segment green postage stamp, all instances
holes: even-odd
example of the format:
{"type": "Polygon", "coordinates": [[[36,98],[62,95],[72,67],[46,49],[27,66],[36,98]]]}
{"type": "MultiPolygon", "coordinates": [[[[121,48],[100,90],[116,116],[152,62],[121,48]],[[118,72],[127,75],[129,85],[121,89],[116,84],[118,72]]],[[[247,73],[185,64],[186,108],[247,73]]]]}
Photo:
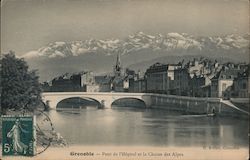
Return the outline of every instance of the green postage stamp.
{"type": "Polygon", "coordinates": [[[7,116],[2,116],[2,155],[5,156],[13,156],[11,155],[18,156],[31,156],[35,155],[36,147],[35,149],[36,143],[36,134],[35,123],[36,117],[34,116],[13,116],[9,115],[7,116]]]}

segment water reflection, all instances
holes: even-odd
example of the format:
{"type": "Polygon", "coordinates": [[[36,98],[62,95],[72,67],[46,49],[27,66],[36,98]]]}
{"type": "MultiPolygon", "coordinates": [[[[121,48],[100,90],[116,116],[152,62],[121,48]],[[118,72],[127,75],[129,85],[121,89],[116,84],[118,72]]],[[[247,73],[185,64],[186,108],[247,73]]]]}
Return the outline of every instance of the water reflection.
{"type": "Polygon", "coordinates": [[[49,111],[48,113],[53,122],[56,129],[60,132],[63,137],[67,139],[70,144],[93,145],[136,145],[159,146],[210,146],[208,145],[217,146],[229,146],[248,147],[248,120],[243,120],[231,118],[220,118],[208,117],[205,115],[182,115],[182,113],[153,109],[131,108],[123,108],[117,108],[101,110],[96,108],[82,109],[77,111],[80,114],[72,114],[69,112],[60,112],[53,110],[49,111]]]}

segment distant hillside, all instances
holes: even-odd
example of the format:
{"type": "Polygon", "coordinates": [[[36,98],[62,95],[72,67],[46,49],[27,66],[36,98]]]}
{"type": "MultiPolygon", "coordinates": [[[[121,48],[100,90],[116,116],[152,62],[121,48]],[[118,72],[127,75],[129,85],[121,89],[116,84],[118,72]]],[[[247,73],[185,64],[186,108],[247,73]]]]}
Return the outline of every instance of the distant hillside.
{"type": "Polygon", "coordinates": [[[196,56],[201,56],[229,61],[244,62],[249,62],[249,35],[231,35],[208,37],[197,37],[186,34],[173,33],[153,35],[149,35],[142,32],[138,32],[133,35],[129,35],[126,39],[112,39],[101,40],[91,39],[83,41],[63,42],[53,42],[37,50],[28,52],[24,57],[33,69],[38,69],[41,77],[41,81],[48,80],[55,76],[60,75],[66,72],[75,72],[85,70],[91,70],[97,73],[111,72],[115,61],[116,55],[120,53],[123,67],[145,68],[158,61],[160,62],[171,63],[178,62],[184,59],[191,59],[196,56]]]}

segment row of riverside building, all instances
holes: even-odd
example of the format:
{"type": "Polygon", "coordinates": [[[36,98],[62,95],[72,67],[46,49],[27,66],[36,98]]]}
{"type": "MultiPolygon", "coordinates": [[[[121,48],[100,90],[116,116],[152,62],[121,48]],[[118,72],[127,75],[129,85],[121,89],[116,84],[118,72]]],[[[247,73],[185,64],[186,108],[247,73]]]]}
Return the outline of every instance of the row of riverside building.
{"type": "Polygon", "coordinates": [[[98,92],[137,92],[154,93],[174,95],[197,97],[219,97],[227,99],[232,97],[239,98],[245,98],[249,97],[250,84],[249,77],[249,64],[243,63],[236,64],[230,63],[219,64],[216,60],[212,61],[205,58],[196,59],[186,62],[183,61],[176,64],[166,64],[156,63],[150,66],[144,73],[138,72],[128,69],[123,70],[121,64],[120,57],[118,54],[116,63],[113,69],[113,74],[100,76],[94,76],[93,72],[83,72],[75,74],[66,74],[55,78],[49,83],[44,83],[43,86],[44,91],[63,92],[69,91],[98,92]]]}
{"type": "Polygon", "coordinates": [[[245,64],[236,64],[232,63],[220,64],[216,61],[213,62],[204,58],[199,60],[195,59],[192,61],[187,63],[169,64],[163,64],[157,63],[153,65],[146,71],[145,76],[145,87],[146,92],[157,93],[161,93],[173,95],[187,96],[198,97],[214,97],[229,98],[234,97],[241,98],[245,98],[249,97],[249,65],[245,64]]]}

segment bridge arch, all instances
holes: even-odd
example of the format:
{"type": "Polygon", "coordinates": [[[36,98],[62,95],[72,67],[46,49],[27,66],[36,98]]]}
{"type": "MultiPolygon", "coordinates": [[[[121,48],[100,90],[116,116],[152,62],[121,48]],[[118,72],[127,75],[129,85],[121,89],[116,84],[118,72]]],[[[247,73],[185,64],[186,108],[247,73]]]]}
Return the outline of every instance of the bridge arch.
{"type": "Polygon", "coordinates": [[[145,108],[147,107],[146,103],[143,99],[139,98],[131,97],[121,97],[123,98],[118,98],[112,101],[114,102],[111,103],[111,107],[117,106],[124,107],[132,107],[145,108]],[[122,104],[119,104],[120,103],[122,104]]]}
{"type": "Polygon", "coordinates": [[[94,102],[99,109],[101,106],[101,102],[98,100],[94,98],[87,97],[77,96],[71,96],[73,97],[69,97],[59,100],[61,101],[58,101],[55,107],[56,109],[60,108],[64,108],[59,106],[62,105],[68,106],[67,105],[69,106],[65,108],[69,108],[71,107],[75,108],[84,107],[93,105],[94,102]],[[87,101],[91,102],[88,104],[86,104],[87,101]]]}

